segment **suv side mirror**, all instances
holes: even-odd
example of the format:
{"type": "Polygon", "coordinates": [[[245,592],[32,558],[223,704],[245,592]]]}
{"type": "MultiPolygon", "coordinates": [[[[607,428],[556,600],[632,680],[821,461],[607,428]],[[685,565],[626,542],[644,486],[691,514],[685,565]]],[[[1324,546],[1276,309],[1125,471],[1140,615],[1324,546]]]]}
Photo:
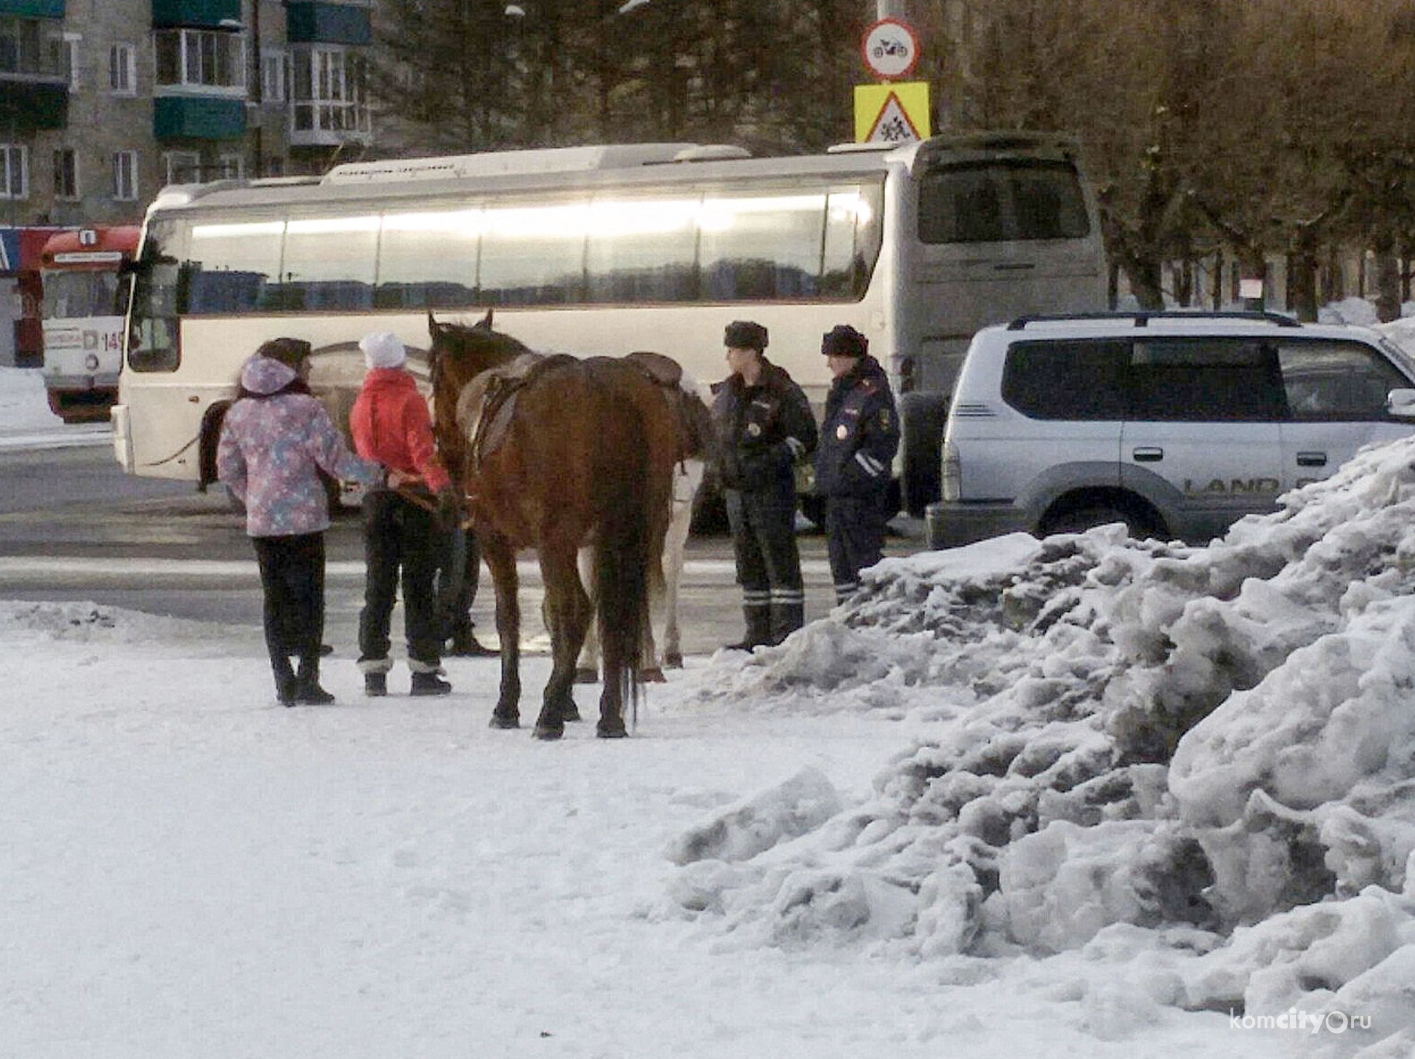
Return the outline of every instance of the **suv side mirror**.
{"type": "Polygon", "coordinates": [[[1405,419],[1415,419],[1415,389],[1405,388],[1400,388],[1389,391],[1386,403],[1386,412],[1395,417],[1405,419]]]}

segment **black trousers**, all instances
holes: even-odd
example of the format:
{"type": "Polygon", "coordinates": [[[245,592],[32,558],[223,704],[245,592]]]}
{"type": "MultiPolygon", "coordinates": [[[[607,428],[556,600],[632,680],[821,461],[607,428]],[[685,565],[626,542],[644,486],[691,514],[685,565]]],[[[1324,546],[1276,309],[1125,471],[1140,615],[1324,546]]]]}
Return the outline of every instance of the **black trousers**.
{"type": "Polygon", "coordinates": [[[453,637],[459,628],[471,629],[470,611],[478,592],[481,560],[480,546],[475,533],[459,526],[446,534],[444,552],[436,575],[436,600],[444,638],[453,637]]]}
{"type": "Polygon", "coordinates": [[[263,612],[265,639],[273,665],[280,667],[293,655],[308,663],[318,658],[323,635],[325,611],[324,587],[325,573],[325,545],[323,532],[308,534],[251,538],[258,562],[263,590],[263,612]]]}
{"type": "Polygon", "coordinates": [[[828,496],[826,506],[826,527],[828,554],[837,603],[847,600],[858,588],[860,571],[874,565],[881,560],[886,527],[885,494],[872,497],[828,496]]]}
{"type": "Polygon", "coordinates": [[[804,607],[803,581],[795,532],[795,497],[793,492],[728,490],[724,494],[733,541],[738,581],[742,587],[748,642],[775,642],[800,626],[804,607]]]}
{"type": "Polygon", "coordinates": [[[442,638],[433,580],[446,545],[445,532],[438,527],[433,513],[390,490],[375,490],[364,499],[364,536],[367,573],[364,606],[361,613],[359,629],[360,665],[367,671],[380,671],[378,663],[387,663],[390,646],[390,625],[400,583],[402,587],[407,650],[410,666],[416,671],[433,671],[440,666],[442,638]]]}

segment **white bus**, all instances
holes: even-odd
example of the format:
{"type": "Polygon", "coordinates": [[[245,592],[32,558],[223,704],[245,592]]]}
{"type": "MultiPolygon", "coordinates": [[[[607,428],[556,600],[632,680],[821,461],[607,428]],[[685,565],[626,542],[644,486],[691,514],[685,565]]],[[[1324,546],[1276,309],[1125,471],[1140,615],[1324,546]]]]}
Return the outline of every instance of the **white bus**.
{"type": "Polygon", "coordinates": [[[724,377],[722,330],[732,319],[755,319],[770,329],[769,357],[789,370],[819,408],[830,381],[819,338],[836,323],[858,327],[897,382],[906,436],[902,473],[911,511],[936,497],[944,401],[968,341],[978,327],[1020,314],[1104,309],[1106,273],[1094,199],[1080,171],[1075,141],[1055,134],[1008,133],[942,137],[890,150],[841,149],[814,156],[752,158],[739,148],[668,144],[581,147],[342,165],[319,177],[164,188],[148,211],[127,320],[127,357],[113,418],[117,458],[133,474],[196,479],[203,412],[232,394],[238,366],[263,340],[283,335],[305,339],[318,349],[350,344],[369,330],[393,330],[412,346],[427,346],[427,313],[473,320],[493,308],[497,327],[537,349],[613,355],[649,348],[675,357],[699,380],[724,377]]]}
{"type": "Polygon", "coordinates": [[[109,418],[111,405],[116,401],[122,355],[124,322],[119,294],[120,271],[135,258],[141,229],[131,225],[87,228],[62,231],[50,237],[41,252],[43,363],[43,374],[51,410],[67,422],[109,418]]]}

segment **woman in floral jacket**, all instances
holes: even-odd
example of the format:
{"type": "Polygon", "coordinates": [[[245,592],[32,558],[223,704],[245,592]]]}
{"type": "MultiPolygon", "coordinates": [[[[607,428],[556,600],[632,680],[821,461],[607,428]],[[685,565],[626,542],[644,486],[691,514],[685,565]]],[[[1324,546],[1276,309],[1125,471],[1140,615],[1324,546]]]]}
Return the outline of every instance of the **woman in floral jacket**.
{"type": "Polygon", "coordinates": [[[291,366],[309,346],[295,339],[276,339],[261,346],[242,368],[239,394],[224,418],[217,455],[218,477],[246,507],[247,530],[256,552],[264,595],[264,628],[279,700],[283,705],[330,703],[334,697],[319,685],[319,659],[324,620],[325,531],[330,525],[327,495],[319,473],[372,486],[384,483],[385,469],[351,454],[325,409],[291,366]],[[298,671],[291,668],[291,655],[298,659],[298,671]]]}

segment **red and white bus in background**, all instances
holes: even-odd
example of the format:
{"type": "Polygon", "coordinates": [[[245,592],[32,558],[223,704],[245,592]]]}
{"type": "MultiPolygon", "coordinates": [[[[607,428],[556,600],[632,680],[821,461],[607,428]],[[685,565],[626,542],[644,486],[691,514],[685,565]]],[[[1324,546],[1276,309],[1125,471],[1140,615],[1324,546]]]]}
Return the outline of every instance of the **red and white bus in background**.
{"type": "Polygon", "coordinates": [[[123,266],[134,258],[142,231],[138,225],[79,228],[56,233],[46,242],[40,259],[43,291],[43,373],[51,409],[66,422],[107,419],[116,399],[122,356],[125,306],[121,303],[120,274],[123,266]]]}

